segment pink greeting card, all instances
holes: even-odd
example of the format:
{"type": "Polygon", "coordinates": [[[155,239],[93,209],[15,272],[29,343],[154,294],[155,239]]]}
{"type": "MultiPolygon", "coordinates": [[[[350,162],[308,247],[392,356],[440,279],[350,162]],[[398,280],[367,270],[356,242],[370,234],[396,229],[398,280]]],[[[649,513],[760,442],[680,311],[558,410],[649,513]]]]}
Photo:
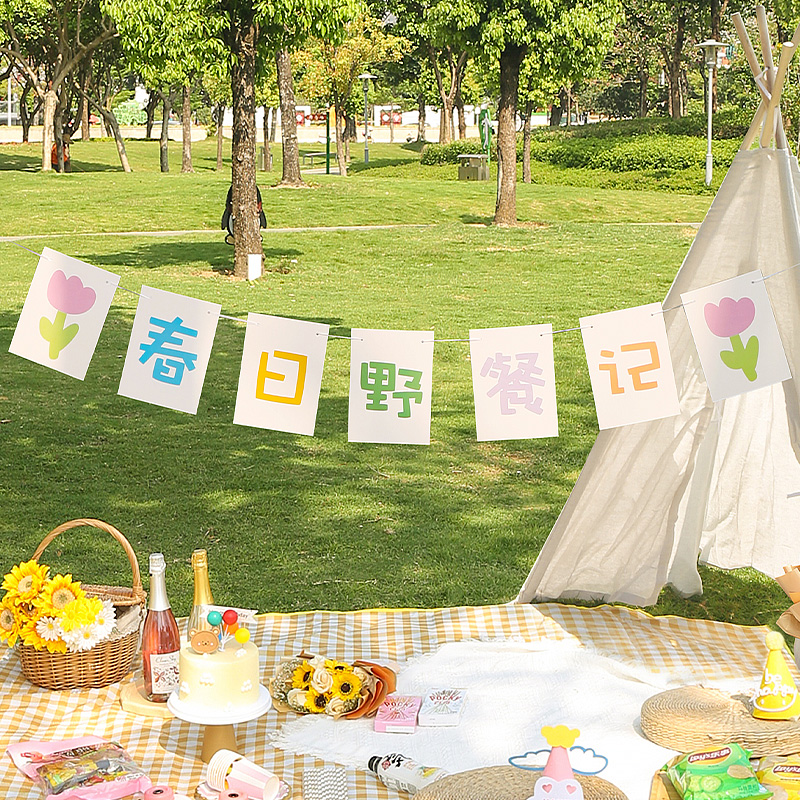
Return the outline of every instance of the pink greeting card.
{"type": "Polygon", "coordinates": [[[378,732],[401,733],[414,733],[416,726],[417,716],[421,703],[422,698],[413,696],[388,695],[378,710],[375,720],[374,730],[378,732]]]}

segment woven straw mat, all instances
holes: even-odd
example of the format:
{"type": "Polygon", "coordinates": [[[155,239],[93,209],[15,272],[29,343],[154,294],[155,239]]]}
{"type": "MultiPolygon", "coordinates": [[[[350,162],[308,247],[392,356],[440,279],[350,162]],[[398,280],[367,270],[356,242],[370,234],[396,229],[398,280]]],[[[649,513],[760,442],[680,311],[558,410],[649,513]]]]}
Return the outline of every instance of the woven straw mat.
{"type": "Polygon", "coordinates": [[[644,734],[656,744],[682,752],[688,752],[729,743],[738,743],[752,752],[754,757],[795,753],[800,751],[800,723],[786,720],[760,720],[752,717],[747,699],[741,695],[732,696],[719,690],[693,686],[687,686],[657,694],[644,702],[641,713],[641,727],[644,734]]]}
{"type": "MultiPolygon", "coordinates": [[[[426,787],[415,795],[416,800],[526,800],[533,795],[536,781],[543,773],[539,770],[524,770],[511,766],[499,766],[473,770],[447,776],[426,787]]],[[[584,776],[575,774],[575,778],[581,784],[585,800],[627,800],[626,796],[616,786],[596,776],[584,776]]]]}

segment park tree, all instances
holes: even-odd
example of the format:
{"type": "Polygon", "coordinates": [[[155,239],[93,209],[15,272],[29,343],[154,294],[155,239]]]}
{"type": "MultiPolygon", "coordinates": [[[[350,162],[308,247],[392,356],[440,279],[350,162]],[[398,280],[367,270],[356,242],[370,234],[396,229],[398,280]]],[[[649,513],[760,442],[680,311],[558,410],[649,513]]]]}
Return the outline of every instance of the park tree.
{"type": "Polygon", "coordinates": [[[491,68],[499,64],[498,138],[498,188],[494,222],[498,224],[516,224],[516,119],[520,70],[525,57],[531,52],[541,53],[558,72],[568,72],[574,56],[568,51],[576,48],[587,56],[602,53],[609,48],[618,14],[618,0],[509,0],[497,5],[491,0],[439,0],[430,12],[431,23],[455,44],[461,43],[491,68]]]}
{"type": "Polygon", "coordinates": [[[87,0],[77,3],[67,0],[0,0],[0,24],[4,33],[0,38],[0,53],[12,61],[17,69],[24,74],[32,89],[43,105],[42,171],[51,170],[51,149],[56,135],[59,160],[64,161],[61,142],[62,130],[56,131],[55,126],[60,97],[66,92],[66,85],[82,62],[91,57],[95,50],[117,35],[113,23],[103,11],[99,0],[87,0]]]}
{"type": "Polygon", "coordinates": [[[171,111],[179,95],[181,102],[182,137],[182,172],[191,172],[191,86],[204,70],[210,69],[213,64],[224,59],[224,51],[216,35],[220,22],[208,16],[207,0],[105,0],[107,9],[113,17],[132,71],[139,75],[151,92],[158,96],[162,105],[162,122],[160,138],[160,166],[162,172],[169,172],[168,146],[169,138],[168,124],[171,111]]]}
{"type": "Polygon", "coordinates": [[[297,55],[297,62],[303,71],[302,87],[305,93],[315,98],[322,104],[334,107],[336,132],[336,152],[340,175],[347,175],[347,163],[343,144],[346,109],[355,88],[361,86],[358,76],[376,65],[400,59],[407,43],[400,37],[386,31],[378,18],[363,14],[345,25],[345,34],[340,43],[318,39],[310,40],[297,55]]]}

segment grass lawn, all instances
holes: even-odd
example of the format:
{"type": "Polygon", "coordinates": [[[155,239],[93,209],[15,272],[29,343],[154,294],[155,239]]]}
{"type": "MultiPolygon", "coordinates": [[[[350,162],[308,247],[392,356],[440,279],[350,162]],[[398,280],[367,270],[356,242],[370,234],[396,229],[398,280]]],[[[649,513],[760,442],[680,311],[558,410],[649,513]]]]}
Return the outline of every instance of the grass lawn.
{"type": "MultiPolygon", "coordinates": [[[[598,431],[580,335],[566,332],[555,339],[560,436],[554,439],[477,443],[467,342],[443,342],[435,345],[432,438],[430,447],[351,444],[347,442],[348,342],[329,340],[315,437],[297,436],[232,425],[244,330],[241,322],[220,320],[198,414],[187,415],[120,397],[117,391],[137,298],[118,291],[85,381],[80,382],[7,353],[38,257],[0,240],[0,517],[0,568],[27,558],[47,531],[73,516],[94,516],[114,524],[130,539],[145,573],[148,552],[162,550],[168,561],[168,591],[178,613],[188,613],[191,600],[190,553],[196,547],[208,548],[216,600],[266,611],[498,603],[515,597],[576,479],[598,431]]],[[[269,226],[263,237],[268,273],[253,284],[229,277],[232,255],[218,228],[230,170],[214,171],[214,142],[194,146],[195,174],[181,175],[178,144],[171,151],[172,173],[159,174],[157,142],[128,142],[133,174],[120,172],[112,142],[73,143],[73,174],[40,174],[37,146],[0,146],[0,188],[4,201],[0,237],[30,236],[19,244],[37,251],[46,245],[121,275],[121,286],[137,292],[144,284],[222,304],[222,313],[240,318],[250,311],[327,322],[335,335],[347,336],[351,328],[430,329],[441,339],[467,338],[470,328],[552,322],[557,329],[575,327],[579,316],[663,299],[710,201],[707,196],[557,184],[552,166],[536,176],[542,182],[518,186],[519,228],[499,229],[488,225],[494,210],[495,183],[458,182],[456,167],[422,167],[414,146],[373,144],[367,169],[357,149],[350,177],[310,175],[311,189],[269,189],[280,173],[259,174],[269,226]],[[406,227],[329,231],[320,227],[388,225],[406,227]],[[190,231],[157,237],[142,232],[190,231]]],[[[705,597],[685,602],[667,590],[652,611],[749,623],[772,623],[788,603],[773,580],[747,569],[729,573],[704,567],[705,597]]],[[[128,582],[124,556],[112,541],[92,532],[67,534],[42,559],[88,582],[128,582]]]]}

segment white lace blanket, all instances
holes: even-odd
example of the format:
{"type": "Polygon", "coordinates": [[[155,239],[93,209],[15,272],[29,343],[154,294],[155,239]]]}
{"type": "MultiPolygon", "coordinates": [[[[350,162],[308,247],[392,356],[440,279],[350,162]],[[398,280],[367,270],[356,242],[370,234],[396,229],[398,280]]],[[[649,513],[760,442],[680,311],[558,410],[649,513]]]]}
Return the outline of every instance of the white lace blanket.
{"type": "Polygon", "coordinates": [[[657,673],[637,664],[623,664],[572,642],[541,641],[536,643],[463,641],[446,644],[434,653],[409,662],[399,673],[397,694],[420,695],[432,687],[466,688],[467,698],[460,725],[452,728],[417,728],[414,734],[375,733],[372,720],[333,720],[322,715],[301,716],[287,723],[274,735],[273,746],[297,754],[304,754],[364,769],[370,756],[399,751],[421,762],[457,772],[481,767],[506,764],[510,757],[548,748],[540,732],[543,726],[564,724],[581,730],[576,746],[593,749],[608,759],[608,767],[599,775],[615,784],[633,800],[648,798],[653,774],[675,753],[651,743],[638,730],[641,703],[650,696],[671,687],[700,682],[699,676],[657,673]]]}

